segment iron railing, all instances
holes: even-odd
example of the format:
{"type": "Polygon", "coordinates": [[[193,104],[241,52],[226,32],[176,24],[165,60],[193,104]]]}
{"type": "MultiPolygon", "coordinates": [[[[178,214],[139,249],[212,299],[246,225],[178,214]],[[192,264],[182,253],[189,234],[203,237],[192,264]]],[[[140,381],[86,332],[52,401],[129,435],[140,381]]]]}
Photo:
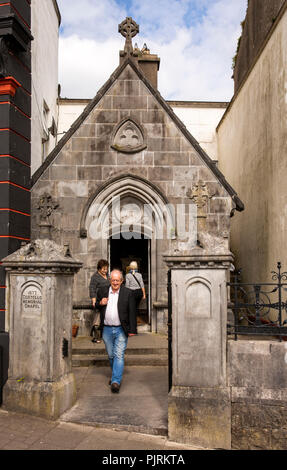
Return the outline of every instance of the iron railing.
{"type": "Polygon", "coordinates": [[[234,316],[234,320],[233,324],[228,324],[228,334],[234,334],[237,341],[239,335],[259,335],[279,337],[280,341],[287,338],[287,302],[283,300],[287,287],[287,272],[281,272],[281,264],[279,261],[277,265],[278,272],[271,271],[273,283],[258,283],[254,284],[248,283],[241,283],[240,278],[241,270],[234,272],[232,282],[228,283],[230,287],[230,295],[231,301],[230,306],[234,316]]]}

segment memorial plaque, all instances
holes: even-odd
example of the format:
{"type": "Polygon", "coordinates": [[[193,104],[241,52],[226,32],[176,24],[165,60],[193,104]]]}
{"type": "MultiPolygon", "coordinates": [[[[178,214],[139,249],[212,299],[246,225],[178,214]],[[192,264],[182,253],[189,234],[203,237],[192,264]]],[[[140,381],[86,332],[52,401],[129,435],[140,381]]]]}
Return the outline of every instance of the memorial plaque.
{"type": "Polygon", "coordinates": [[[29,284],[31,285],[26,286],[22,294],[22,311],[23,315],[27,316],[34,315],[38,316],[41,315],[42,311],[42,293],[40,288],[34,284],[29,284]]]}

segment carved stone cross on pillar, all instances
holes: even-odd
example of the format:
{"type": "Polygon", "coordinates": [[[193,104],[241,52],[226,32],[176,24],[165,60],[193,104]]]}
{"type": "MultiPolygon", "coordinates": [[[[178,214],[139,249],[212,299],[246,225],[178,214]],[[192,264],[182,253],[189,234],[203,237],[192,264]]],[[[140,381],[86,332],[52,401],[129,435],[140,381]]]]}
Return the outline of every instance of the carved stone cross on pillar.
{"type": "Polygon", "coordinates": [[[131,17],[127,17],[119,26],[119,33],[121,33],[126,39],[124,51],[127,54],[133,54],[132,38],[136,36],[139,32],[139,26],[131,17]]]}
{"type": "Polygon", "coordinates": [[[198,230],[201,231],[201,230],[206,231],[206,222],[208,210],[208,201],[214,196],[209,193],[206,183],[201,180],[196,183],[193,188],[189,190],[186,194],[188,198],[192,200],[194,204],[196,204],[197,208],[198,230]]]}
{"type": "Polygon", "coordinates": [[[206,183],[200,180],[197,184],[195,184],[193,188],[187,192],[187,197],[191,199],[197,206],[198,211],[197,216],[199,217],[206,218],[207,216],[207,207],[208,201],[212,196],[209,195],[206,183]]]}
{"type": "Polygon", "coordinates": [[[40,212],[40,221],[39,225],[40,231],[40,238],[43,239],[47,238],[50,239],[51,237],[51,231],[52,225],[50,221],[50,217],[53,213],[59,206],[52,198],[48,193],[44,193],[40,198],[37,205],[37,208],[40,212]]]}

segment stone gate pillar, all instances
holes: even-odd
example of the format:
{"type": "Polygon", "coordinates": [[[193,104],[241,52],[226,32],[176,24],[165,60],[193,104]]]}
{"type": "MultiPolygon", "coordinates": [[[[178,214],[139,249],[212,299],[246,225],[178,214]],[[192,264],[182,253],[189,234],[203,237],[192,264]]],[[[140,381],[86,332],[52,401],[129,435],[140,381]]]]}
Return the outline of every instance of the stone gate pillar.
{"type": "Polygon", "coordinates": [[[231,413],[230,392],[227,386],[226,360],[227,298],[227,286],[228,274],[233,257],[231,253],[213,255],[205,253],[199,254],[200,250],[195,250],[196,254],[189,256],[165,256],[165,260],[171,271],[172,295],[172,361],[173,365],[172,386],[168,401],[168,418],[169,438],[174,441],[202,446],[202,447],[231,449],[231,413]]]}
{"type": "Polygon", "coordinates": [[[82,264],[72,258],[68,247],[62,247],[47,239],[41,239],[30,243],[6,258],[3,262],[8,275],[7,303],[8,313],[6,321],[10,336],[10,355],[8,380],[3,391],[3,407],[9,410],[27,413],[51,419],[57,419],[61,414],[75,403],[76,397],[75,379],[71,371],[72,315],[72,290],[74,273],[78,271],[82,264]]]}

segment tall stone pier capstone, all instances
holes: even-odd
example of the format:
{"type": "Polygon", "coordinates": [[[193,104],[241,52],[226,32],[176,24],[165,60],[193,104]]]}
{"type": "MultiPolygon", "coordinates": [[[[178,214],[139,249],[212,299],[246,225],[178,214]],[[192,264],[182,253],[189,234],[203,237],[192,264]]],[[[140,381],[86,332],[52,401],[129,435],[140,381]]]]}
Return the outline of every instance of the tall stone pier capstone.
{"type": "Polygon", "coordinates": [[[72,258],[68,247],[62,247],[47,238],[37,240],[21,248],[16,252],[4,259],[3,264],[7,272],[7,307],[6,328],[9,332],[10,338],[10,358],[8,380],[3,391],[3,409],[31,414],[49,419],[56,419],[74,404],[76,399],[76,392],[75,381],[72,371],[71,351],[72,339],[72,291],[74,274],[81,268],[82,264],[72,258]]]}
{"type": "Polygon", "coordinates": [[[197,248],[188,256],[165,256],[165,260],[171,271],[172,299],[172,387],[169,394],[168,403],[168,424],[169,438],[173,441],[210,448],[231,449],[231,414],[230,391],[227,381],[226,360],[227,299],[227,284],[230,267],[233,257],[230,252],[211,254],[197,248]]]}

